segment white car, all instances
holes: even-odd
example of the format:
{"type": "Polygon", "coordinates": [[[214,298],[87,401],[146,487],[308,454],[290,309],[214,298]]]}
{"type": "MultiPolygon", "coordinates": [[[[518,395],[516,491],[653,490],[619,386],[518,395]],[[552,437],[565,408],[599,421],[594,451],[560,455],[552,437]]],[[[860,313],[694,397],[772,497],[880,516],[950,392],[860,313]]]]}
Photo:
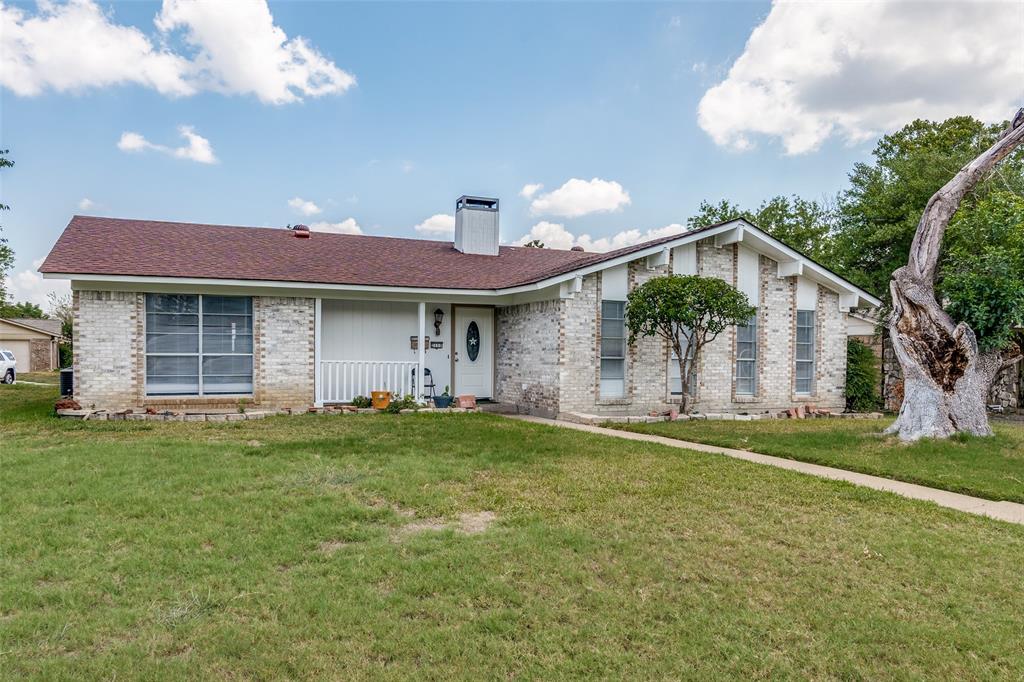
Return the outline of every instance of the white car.
{"type": "Polygon", "coordinates": [[[0,349],[0,382],[7,384],[13,384],[16,379],[16,360],[12,351],[4,349],[0,349]]]}

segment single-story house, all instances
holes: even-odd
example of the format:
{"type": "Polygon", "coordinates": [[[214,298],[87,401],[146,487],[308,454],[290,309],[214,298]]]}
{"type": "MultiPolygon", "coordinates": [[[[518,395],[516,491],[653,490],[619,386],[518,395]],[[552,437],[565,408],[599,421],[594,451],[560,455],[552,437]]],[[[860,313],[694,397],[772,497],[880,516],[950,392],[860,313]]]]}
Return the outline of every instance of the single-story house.
{"type": "Polygon", "coordinates": [[[758,309],[748,324],[725,332],[703,353],[692,390],[696,408],[705,411],[767,411],[806,402],[841,410],[844,404],[847,315],[852,308],[880,305],[877,299],[744,220],[735,220],[603,253],[499,245],[498,200],[464,196],[457,201],[454,242],[311,232],[305,229],[253,228],[74,216],[39,270],[48,278],[69,278],[73,292],[75,396],[83,406],[111,410],[147,405],[175,409],[236,406],[243,399],[257,405],[300,407],[346,402],[375,390],[421,395],[444,390],[508,404],[530,413],[642,414],[671,408],[681,395],[677,367],[665,342],[651,337],[628,347],[623,322],[627,292],[648,279],[674,272],[723,278],[745,292],[758,309]]]}
{"type": "Polygon", "coordinates": [[[0,348],[13,351],[19,372],[43,372],[57,369],[59,361],[59,345],[62,339],[60,320],[28,318],[0,318],[0,348]]]}

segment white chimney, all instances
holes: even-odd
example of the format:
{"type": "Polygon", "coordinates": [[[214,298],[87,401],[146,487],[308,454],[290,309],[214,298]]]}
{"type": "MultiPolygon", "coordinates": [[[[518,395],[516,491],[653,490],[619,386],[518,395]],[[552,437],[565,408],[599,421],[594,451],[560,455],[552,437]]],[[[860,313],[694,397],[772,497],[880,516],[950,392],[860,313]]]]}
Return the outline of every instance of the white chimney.
{"type": "Polygon", "coordinates": [[[467,196],[464,195],[457,200],[455,219],[455,248],[463,253],[496,256],[499,252],[499,199],[467,196]]]}

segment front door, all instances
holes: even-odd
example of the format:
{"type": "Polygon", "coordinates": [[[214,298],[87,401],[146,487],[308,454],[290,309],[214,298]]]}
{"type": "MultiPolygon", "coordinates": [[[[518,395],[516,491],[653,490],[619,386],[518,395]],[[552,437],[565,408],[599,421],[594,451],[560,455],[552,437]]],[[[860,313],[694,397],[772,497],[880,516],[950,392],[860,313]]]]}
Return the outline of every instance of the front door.
{"type": "Polygon", "coordinates": [[[454,310],[455,324],[454,359],[454,395],[474,395],[478,398],[492,398],[493,372],[493,309],[457,306],[454,310]]]}

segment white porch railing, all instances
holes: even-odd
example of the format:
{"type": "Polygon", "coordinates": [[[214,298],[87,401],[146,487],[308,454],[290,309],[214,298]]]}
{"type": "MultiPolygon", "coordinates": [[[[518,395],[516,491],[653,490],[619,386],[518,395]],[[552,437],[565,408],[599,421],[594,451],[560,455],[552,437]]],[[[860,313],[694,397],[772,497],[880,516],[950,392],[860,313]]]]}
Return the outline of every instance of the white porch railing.
{"type": "Polygon", "coordinates": [[[399,397],[413,393],[413,372],[418,367],[418,362],[398,361],[352,361],[324,360],[320,363],[319,383],[322,393],[322,402],[327,403],[351,402],[353,398],[360,395],[368,397],[372,391],[385,390],[399,397]]]}

